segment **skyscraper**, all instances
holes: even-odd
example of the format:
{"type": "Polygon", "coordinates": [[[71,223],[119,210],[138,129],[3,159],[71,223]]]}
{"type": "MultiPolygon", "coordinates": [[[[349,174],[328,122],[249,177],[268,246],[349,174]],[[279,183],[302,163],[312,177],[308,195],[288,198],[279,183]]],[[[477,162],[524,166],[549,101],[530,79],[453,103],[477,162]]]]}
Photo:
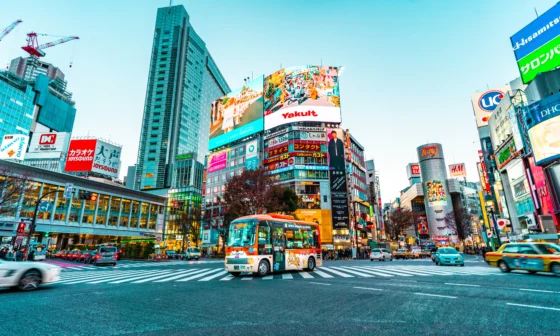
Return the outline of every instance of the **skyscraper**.
{"type": "Polygon", "coordinates": [[[208,148],[208,139],[210,119],[208,112],[212,101],[226,94],[230,89],[207,49],[203,40],[199,37],[190,23],[188,14],[183,5],[158,8],[153,43],[137,163],[135,187],[139,189],[151,189],[184,187],[188,185],[202,185],[202,175],[195,172],[202,169],[208,148]],[[178,169],[182,178],[176,178],[178,169]]]}

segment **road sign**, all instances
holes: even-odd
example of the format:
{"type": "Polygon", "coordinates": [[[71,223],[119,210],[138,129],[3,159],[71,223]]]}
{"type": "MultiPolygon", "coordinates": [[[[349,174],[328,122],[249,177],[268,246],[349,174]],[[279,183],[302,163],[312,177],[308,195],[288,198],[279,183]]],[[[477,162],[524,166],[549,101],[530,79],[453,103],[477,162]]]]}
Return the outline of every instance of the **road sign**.
{"type": "Polygon", "coordinates": [[[498,219],[497,221],[497,225],[500,230],[504,230],[504,229],[507,225],[508,224],[508,220],[506,219],[498,219]]]}
{"type": "Polygon", "coordinates": [[[39,204],[39,211],[44,212],[49,212],[51,211],[53,207],[53,203],[52,202],[48,202],[44,201],[39,204]]]}
{"type": "Polygon", "coordinates": [[[156,240],[158,243],[161,242],[162,239],[161,236],[157,236],[156,239],[156,240]]]}
{"type": "Polygon", "coordinates": [[[22,244],[23,240],[23,237],[22,236],[18,236],[15,241],[15,244],[22,244]]]}
{"type": "Polygon", "coordinates": [[[487,236],[488,238],[492,238],[493,236],[493,234],[491,230],[487,230],[487,236]]]}
{"type": "Polygon", "coordinates": [[[64,194],[63,198],[67,199],[71,198],[73,189],[74,189],[74,185],[71,183],[67,183],[65,187],[64,194]]]}

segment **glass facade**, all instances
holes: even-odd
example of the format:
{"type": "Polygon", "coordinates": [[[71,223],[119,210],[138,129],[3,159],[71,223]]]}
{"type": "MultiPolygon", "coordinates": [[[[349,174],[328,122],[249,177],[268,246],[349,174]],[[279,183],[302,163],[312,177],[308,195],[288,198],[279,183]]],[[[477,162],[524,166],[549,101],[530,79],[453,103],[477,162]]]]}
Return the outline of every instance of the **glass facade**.
{"type": "Polygon", "coordinates": [[[53,82],[46,75],[40,75],[36,77],[34,89],[37,93],[35,103],[39,108],[37,118],[37,122],[55,131],[62,132],[72,132],[76,113],[75,104],[68,96],[69,94],[65,92],[61,93],[53,88],[53,82]]]}
{"type": "MultiPolygon", "coordinates": [[[[196,153],[195,159],[202,165],[207,152],[209,122],[209,109],[211,102],[230,91],[224,79],[212,59],[203,40],[198,36],[190,24],[188,14],[181,4],[180,6],[158,8],[147,89],[138,156],[135,187],[139,189],[147,189],[173,187],[184,187],[174,184],[185,180],[174,178],[174,174],[177,172],[175,158],[186,153],[196,153]]],[[[194,174],[197,180],[194,184],[202,185],[202,174],[194,174]]]]}
{"type": "Polygon", "coordinates": [[[9,72],[0,72],[0,138],[7,134],[20,134],[29,135],[33,120],[35,93],[27,83],[9,72]]]}

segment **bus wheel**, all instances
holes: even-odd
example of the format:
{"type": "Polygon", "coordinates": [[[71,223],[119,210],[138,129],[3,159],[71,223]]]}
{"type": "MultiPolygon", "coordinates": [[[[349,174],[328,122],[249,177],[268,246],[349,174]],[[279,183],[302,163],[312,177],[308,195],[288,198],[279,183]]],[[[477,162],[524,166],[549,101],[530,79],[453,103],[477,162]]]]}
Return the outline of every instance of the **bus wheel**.
{"type": "Polygon", "coordinates": [[[309,257],[308,262],[308,267],[306,269],[307,271],[312,272],[315,268],[315,259],[313,257],[309,257]]]}
{"type": "Polygon", "coordinates": [[[257,275],[257,276],[262,277],[267,276],[270,270],[270,268],[268,262],[269,261],[263,260],[261,260],[258,266],[257,275]]]}

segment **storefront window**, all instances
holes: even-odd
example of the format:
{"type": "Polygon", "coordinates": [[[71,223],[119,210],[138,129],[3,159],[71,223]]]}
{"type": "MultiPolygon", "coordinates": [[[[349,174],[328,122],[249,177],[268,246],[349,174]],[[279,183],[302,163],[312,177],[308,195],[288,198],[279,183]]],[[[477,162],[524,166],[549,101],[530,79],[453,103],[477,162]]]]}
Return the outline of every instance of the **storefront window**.
{"type": "Polygon", "coordinates": [[[108,195],[102,195],[100,194],[98,198],[99,201],[95,223],[99,225],[105,225],[106,219],[108,215],[110,196],[108,195]]]}
{"type": "Polygon", "coordinates": [[[149,224],[148,228],[151,229],[155,230],[156,226],[157,217],[158,213],[158,205],[152,204],[151,203],[150,209],[150,213],[149,224]]]}
{"type": "Polygon", "coordinates": [[[110,211],[108,223],[111,226],[117,226],[118,221],[118,217],[121,204],[121,199],[122,198],[113,196],[111,199],[110,211]]]}
{"type": "MultiPolygon", "coordinates": [[[[34,214],[35,203],[40,196],[41,183],[35,182],[28,182],[24,195],[20,215],[20,217],[28,218],[32,218],[34,214]]],[[[13,182],[16,183],[18,182],[13,182]]]]}
{"type": "MultiPolygon", "coordinates": [[[[42,200],[41,202],[48,202],[53,203],[53,206],[54,206],[54,202],[56,195],[55,191],[58,189],[58,186],[50,184],[45,183],[43,186],[42,195],[46,195],[42,200]],[[50,193],[47,195],[45,194],[50,193]]],[[[37,219],[48,220],[50,220],[51,215],[51,211],[46,212],[40,211],[41,209],[40,207],[38,212],[37,219]]],[[[60,197],[64,196],[60,192],[59,197],[60,197]]],[[[53,209],[53,207],[52,206],[51,209],[53,209]]]]}
{"type": "Polygon", "coordinates": [[[54,216],[54,220],[61,221],[65,221],[68,208],[70,205],[70,201],[69,199],[65,199],[63,196],[64,187],[60,186],[59,189],[58,198],[56,203],[56,207],[54,216]]]}
{"type": "MultiPolygon", "coordinates": [[[[72,197],[71,203],[71,207],[69,217],[69,222],[76,222],[74,223],[80,222],[80,217],[83,201],[80,200],[76,197],[72,197]]],[[[89,223],[88,221],[88,217],[86,217],[84,212],[84,216],[82,219],[82,223],[87,223],[91,224],[93,221],[93,213],[94,212],[90,211],[89,223]]],[[[84,209],[85,212],[88,209],[84,209]]]]}
{"type": "Polygon", "coordinates": [[[130,223],[130,227],[132,228],[136,228],[138,225],[138,219],[140,208],[140,202],[138,201],[132,201],[131,218],[130,223]]]}
{"type": "Polygon", "coordinates": [[[148,214],[149,208],[149,204],[144,202],[141,205],[140,224],[140,229],[145,229],[147,228],[148,214]]]}
{"type": "Polygon", "coordinates": [[[119,227],[127,227],[128,225],[129,216],[131,208],[131,200],[122,198],[121,214],[119,227]]]}
{"type": "Polygon", "coordinates": [[[21,193],[22,189],[20,187],[21,180],[11,177],[6,180],[6,176],[0,176],[0,191],[3,192],[3,202],[2,206],[3,210],[3,215],[8,217],[15,216],[21,193]]]}

